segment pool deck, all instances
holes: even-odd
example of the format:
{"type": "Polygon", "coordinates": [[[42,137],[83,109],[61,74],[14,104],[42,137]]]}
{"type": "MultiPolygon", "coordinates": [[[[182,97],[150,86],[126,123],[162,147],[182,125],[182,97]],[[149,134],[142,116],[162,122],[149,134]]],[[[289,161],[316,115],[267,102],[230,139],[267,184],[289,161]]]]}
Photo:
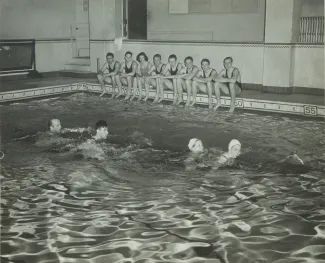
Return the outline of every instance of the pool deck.
{"type": "MultiPolygon", "coordinates": [[[[242,94],[236,99],[237,107],[246,108],[265,110],[270,111],[281,112],[284,106],[293,107],[293,113],[315,116],[325,116],[324,96],[297,94],[285,94],[263,93],[259,91],[251,90],[244,90],[242,94]],[[298,106],[305,108],[300,110],[295,109],[295,103],[298,106]],[[264,106],[258,105],[259,104],[264,104],[264,106]],[[269,105],[269,109],[267,109],[267,105],[269,105]],[[251,103],[256,104],[255,106],[251,103]],[[312,107],[311,109],[307,107],[312,107]]],[[[81,91],[100,92],[100,88],[96,79],[92,78],[64,77],[46,77],[48,78],[37,79],[27,78],[10,80],[0,79],[0,103],[6,101],[10,100],[9,94],[12,94],[25,91],[23,95],[18,96],[12,95],[13,100],[30,98],[32,95],[25,96],[28,90],[37,90],[41,88],[66,87],[70,86],[70,88],[61,89],[62,93],[76,92],[81,91]],[[73,86],[80,84],[83,86],[73,86]]],[[[206,104],[207,101],[204,95],[198,95],[199,99],[198,104],[206,104]]],[[[223,97],[223,102],[221,103],[225,106],[229,105],[230,101],[228,97],[223,97]]],[[[166,100],[172,100],[171,92],[166,92],[166,100]]],[[[50,94],[45,91],[43,96],[57,95],[60,92],[58,90],[55,94],[50,94]]],[[[154,94],[154,91],[151,91],[151,98],[154,94]]],[[[35,93],[33,97],[40,97],[41,95],[37,96],[35,93]]]]}

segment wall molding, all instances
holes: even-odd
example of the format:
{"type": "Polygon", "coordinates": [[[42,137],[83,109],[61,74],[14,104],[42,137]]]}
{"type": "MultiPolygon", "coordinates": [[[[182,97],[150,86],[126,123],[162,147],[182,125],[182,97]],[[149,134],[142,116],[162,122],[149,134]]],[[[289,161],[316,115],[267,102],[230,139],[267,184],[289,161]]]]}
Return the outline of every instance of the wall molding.
{"type": "MultiPolygon", "coordinates": [[[[175,45],[198,46],[216,46],[239,47],[253,47],[276,48],[291,48],[289,47],[298,48],[319,48],[324,49],[324,44],[316,43],[305,44],[299,43],[274,43],[252,42],[225,42],[203,41],[180,41],[172,40],[174,41],[154,40],[128,40],[127,39],[123,40],[123,44],[132,44],[155,45],[175,45]]],[[[114,39],[90,39],[90,43],[114,43],[114,39]]]]}
{"type": "Polygon", "coordinates": [[[150,36],[150,39],[155,40],[165,39],[169,36],[167,35],[181,35],[185,38],[187,37],[191,38],[194,35],[202,39],[197,41],[199,41],[203,40],[204,41],[213,41],[214,35],[213,36],[213,31],[171,31],[167,30],[167,31],[162,30],[160,31],[150,31],[148,32],[148,36],[150,36]],[[156,38],[154,37],[155,35],[156,37],[156,38]],[[158,39],[157,37],[158,35],[158,39]]]}
{"type": "Polygon", "coordinates": [[[76,41],[76,39],[74,38],[70,39],[72,38],[43,38],[41,39],[35,39],[36,44],[39,43],[55,43],[68,42],[70,43],[72,41],[76,41]]]}

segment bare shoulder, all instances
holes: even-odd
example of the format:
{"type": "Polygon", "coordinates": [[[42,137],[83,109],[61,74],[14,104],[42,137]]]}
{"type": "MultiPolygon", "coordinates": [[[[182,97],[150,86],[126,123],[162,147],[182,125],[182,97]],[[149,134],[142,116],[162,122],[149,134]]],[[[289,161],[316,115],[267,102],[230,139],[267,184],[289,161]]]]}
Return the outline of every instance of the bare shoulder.
{"type": "Polygon", "coordinates": [[[226,70],[224,69],[222,69],[219,74],[225,74],[226,72],[226,70]]]}

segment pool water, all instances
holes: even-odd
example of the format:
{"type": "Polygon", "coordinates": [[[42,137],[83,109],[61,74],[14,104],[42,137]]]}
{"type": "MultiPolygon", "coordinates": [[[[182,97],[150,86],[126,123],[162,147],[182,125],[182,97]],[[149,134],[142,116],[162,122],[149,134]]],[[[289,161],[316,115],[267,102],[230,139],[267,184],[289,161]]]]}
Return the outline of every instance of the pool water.
{"type": "MultiPolygon", "coordinates": [[[[186,109],[167,105],[153,105],[149,103],[132,103],[84,94],[76,94],[64,97],[1,105],[1,148],[5,155],[1,165],[1,262],[32,263],[76,262],[80,263],[135,262],[139,263],[168,262],[218,262],[241,263],[256,262],[275,263],[325,262],[325,151],[324,122],[320,121],[274,116],[243,113],[210,112],[201,108],[186,109]],[[108,141],[97,145],[105,152],[102,159],[90,151],[84,158],[75,152],[58,150],[62,145],[42,145],[37,140],[36,132],[47,130],[47,120],[54,117],[59,118],[64,128],[92,128],[97,120],[106,119],[110,134],[108,141]],[[221,169],[213,174],[204,170],[185,172],[183,161],[187,153],[187,142],[193,137],[200,138],[206,147],[214,147],[226,150],[229,141],[234,138],[241,140],[243,148],[253,148],[238,158],[238,163],[244,164],[242,169],[221,169]],[[274,162],[295,151],[307,165],[308,169],[279,167],[274,162]]],[[[69,143],[73,145],[82,144],[82,139],[75,135],[69,143]]]]}

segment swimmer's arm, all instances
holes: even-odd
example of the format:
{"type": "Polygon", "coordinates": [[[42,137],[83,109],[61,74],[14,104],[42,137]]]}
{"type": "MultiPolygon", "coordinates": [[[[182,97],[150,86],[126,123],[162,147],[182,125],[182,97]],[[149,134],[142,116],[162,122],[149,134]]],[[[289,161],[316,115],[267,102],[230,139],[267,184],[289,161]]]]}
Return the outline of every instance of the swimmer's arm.
{"type": "Polygon", "coordinates": [[[106,74],[104,75],[107,76],[114,76],[118,74],[119,72],[120,67],[120,63],[118,62],[115,63],[115,68],[113,72],[106,74]]]}
{"type": "Polygon", "coordinates": [[[239,70],[236,68],[234,68],[233,71],[232,78],[226,78],[227,81],[225,82],[236,83],[237,80],[239,75],[239,70]]]}
{"type": "Polygon", "coordinates": [[[211,82],[215,77],[217,73],[216,70],[213,69],[210,76],[211,77],[205,78],[202,79],[206,81],[204,82],[211,82]]]}
{"type": "Polygon", "coordinates": [[[181,78],[187,75],[188,74],[182,74],[183,67],[181,63],[179,63],[177,67],[177,74],[172,76],[171,75],[167,76],[166,75],[162,78],[172,79],[176,79],[181,78]]]}
{"type": "Polygon", "coordinates": [[[145,79],[149,79],[151,73],[154,67],[149,61],[148,63],[148,67],[151,69],[147,72],[149,73],[145,76],[144,75],[145,79]]]}
{"type": "Polygon", "coordinates": [[[102,67],[98,72],[99,74],[103,75],[105,70],[106,70],[107,66],[108,66],[108,62],[105,62],[102,67]]]}
{"type": "Polygon", "coordinates": [[[140,68],[141,67],[140,65],[137,67],[136,74],[137,77],[142,77],[142,74],[140,68]]]}
{"type": "Polygon", "coordinates": [[[221,155],[215,163],[216,165],[220,165],[224,164],[229,160],[227,158],[222,155],[222,157],[221,155]]]}
{"type": "Polygon", "coordinates": [[[168,78],[171,76],[167,73],[170,73],[168,71],[170,67],[170,66],[168,63],[163,70],[161,76],[161,78],[168,78]]]}
{"type": "Polygon", "coordinates": [[[228,80],[225,76],[225,75],[226,72],[224,68],[220,73],[215,76],[215,81],[220,82],[229,82],[224,80],[228,80]]]}
{"type": "Polygon", "coordinates": [[[233,77],[231,78],[227,78],[227,75],[225,78],[224,76],[219,78],[218,79],[219,82],[225,82],[236,83],[237,80],[239,75],[239,71],[236,67],[233,71],[233,77]]]}
{"type": "Polygon", "coordinates": [[[155,66],[153,65],[151,65],[151,67],[149,71],[148,70],[148,75],[151,75],[148,77],[149,78],[147,79],[157,76],[152,74],[156,72],[153,71],[155,70],[155,66]]]}
{"type": "Polygon", "coordinates": [[[184,69],[185,69],[181,63],[179,63],[177,67],[177,72],[175,76],[173,77],[176,78],[181,78],[187,75],[188,74],[184,74],[184,69]]]}
{"type": "Polygon", "coordinates": [[[123,62],[124,63],[120,64],[120,69],[119,67],[118,75],[125,76],[126,76],[124,71],[125,67],[125,63],[123,62]]]}
{"type": "Polygon", "coordinates": [[[191,80],[196,76],[199,71],[199,69],[195,66],[191,74],[188,74],[188,77],[184,78],[190,80],[191,80]]]}
{"type": "Polygon", "coordinates": [[[119,62],[116,62],[115,66],[115,70],[111,73],[110,72],[111,76],[115,76],[115,75],[119,74],[121,65],[119,62]]]}
{"type": "Polygon", "coordinates": [[[138,71],[140,67],[137,67],[139,66],[135,63],[133,63],[132,66],[132,72],[130,73],[126,73],[125,76],[133,76],[137,73],[137,69],[138,71]]]}
{"type": "Polygon", "coordinates": [[[193,80],[199,82],[204,83],[206,82],[202,79],[202,75],[201,71],[198,71],[197,74],[193,79],[193,80]]]}

